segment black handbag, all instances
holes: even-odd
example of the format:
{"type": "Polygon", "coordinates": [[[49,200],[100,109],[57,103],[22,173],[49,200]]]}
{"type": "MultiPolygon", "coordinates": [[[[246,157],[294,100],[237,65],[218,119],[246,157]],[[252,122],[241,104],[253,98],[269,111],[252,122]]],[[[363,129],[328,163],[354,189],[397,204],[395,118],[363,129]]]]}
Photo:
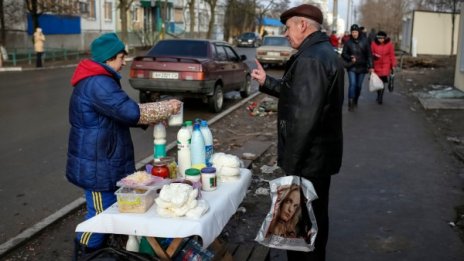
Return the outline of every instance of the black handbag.
{"type": "Polygon", "coordinates": [[[395,79],[394,71],[392,70],[389,76],[388,84],[388,88],[389,92],[393,92],[394,88],[394,77],[395,79]]]}

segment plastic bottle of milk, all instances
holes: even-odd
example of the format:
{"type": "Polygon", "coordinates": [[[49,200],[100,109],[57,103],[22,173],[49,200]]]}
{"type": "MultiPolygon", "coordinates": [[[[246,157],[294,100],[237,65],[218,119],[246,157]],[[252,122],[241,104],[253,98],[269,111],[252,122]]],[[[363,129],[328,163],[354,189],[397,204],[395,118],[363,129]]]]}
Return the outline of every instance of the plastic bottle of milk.
{"type": "Polygon", "coordinates": [[[159,123],[154,126],[153,136],[154,138],[154,158],[156,159],[164,157],[166,157],[166,131],[165,127],[163,123],[159,123]]]}
{"type": "Polygon", "coordinates": [[[211,157],[214,152],[213,145],[213,138],[211,130],[209,129],[207,121],[203,120],[201,122],[200,130],[204,139],[205,145],[205,159],[206,165],[208,165],[211,157]]]}
{"type": "Polygon", "coordinates": [[[193,133],[193,125],[192,121],[188,120],[190,121],[185,121],[185,125],[190,132],[191,136],[193,133]]]}
{"type": "Polygon", "coordinates": [[[193,131],[191,141],[191,157],[192,163],[191,161],[192,166],[199,164],[205,164],[205,144],[202,133],[201,133],[200,129],[200,125],[196,123],[193,128],[193,131]]]}
{"type": "Polygon", "coordinates": [[[178,177],[183,178],[185,178],[185,170],[191,168],[191,136],[190,132],[184,124],[180,129],[177,134],[177,144],[178,152],[177,150],[178,164],[178,177]]]}

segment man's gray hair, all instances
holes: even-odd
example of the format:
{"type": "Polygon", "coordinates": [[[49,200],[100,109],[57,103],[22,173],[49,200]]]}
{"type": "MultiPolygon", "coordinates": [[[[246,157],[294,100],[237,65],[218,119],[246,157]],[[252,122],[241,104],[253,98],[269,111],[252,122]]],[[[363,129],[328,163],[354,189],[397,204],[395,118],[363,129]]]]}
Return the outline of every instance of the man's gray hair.
{"type": "Polygon", "coordinates": [[[302,17],[298,16],[299,19],[304,20],[309,24],[315,28],[317,30],[321,30],[322,25],[317,22],[311,19],[306,17],[302,17]]]}

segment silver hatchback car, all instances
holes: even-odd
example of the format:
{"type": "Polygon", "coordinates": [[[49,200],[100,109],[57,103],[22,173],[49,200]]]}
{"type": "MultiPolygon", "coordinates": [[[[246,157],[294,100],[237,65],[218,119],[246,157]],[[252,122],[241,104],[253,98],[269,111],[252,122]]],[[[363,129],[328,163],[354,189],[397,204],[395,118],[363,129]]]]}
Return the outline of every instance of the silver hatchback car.
{"type": "Polygon", "coordinates": [[[256,56],[259,62],[264,66],[273,64],[278,65],[282,65],[290,59],[291,55],[293,55],[298,50],[293,49],[285,36],[264,36],[262,46],[258,47],[256,52],[256,56]]]}

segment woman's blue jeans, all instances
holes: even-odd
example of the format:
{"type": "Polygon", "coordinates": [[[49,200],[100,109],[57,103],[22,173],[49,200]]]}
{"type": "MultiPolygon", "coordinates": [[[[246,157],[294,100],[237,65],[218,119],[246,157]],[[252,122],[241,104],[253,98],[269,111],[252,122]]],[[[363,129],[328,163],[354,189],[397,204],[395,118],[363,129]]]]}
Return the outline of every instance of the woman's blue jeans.
{"type": "Polygon", "coordinates": [[[364,73],[356,73],[352,71],[348,71],[349,85],[348,94],[348,98],[357,100],[359,97],[361,92],[362,86],[363,81],[366,74],[364,73]]]}

